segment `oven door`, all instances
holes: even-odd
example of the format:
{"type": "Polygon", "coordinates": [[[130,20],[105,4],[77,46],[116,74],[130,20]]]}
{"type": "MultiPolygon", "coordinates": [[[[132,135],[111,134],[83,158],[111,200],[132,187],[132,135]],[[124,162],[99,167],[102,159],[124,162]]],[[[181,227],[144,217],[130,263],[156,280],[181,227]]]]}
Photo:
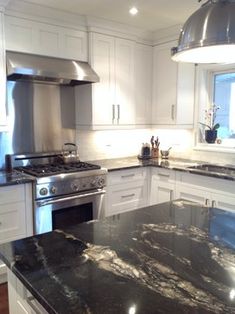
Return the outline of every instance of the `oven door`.
{"type": "Polygon", "coordinates": [[[55,229],[62,229],[76,224],[95,219],[98,219],[104,216],[104,204],[105,190],[101,189],[90,191],[69,195],[67,196],[50,198],[45,200],[35,201],[34,214],[34,228],[35,234],[39,234],[51,231],[55,229]]]}

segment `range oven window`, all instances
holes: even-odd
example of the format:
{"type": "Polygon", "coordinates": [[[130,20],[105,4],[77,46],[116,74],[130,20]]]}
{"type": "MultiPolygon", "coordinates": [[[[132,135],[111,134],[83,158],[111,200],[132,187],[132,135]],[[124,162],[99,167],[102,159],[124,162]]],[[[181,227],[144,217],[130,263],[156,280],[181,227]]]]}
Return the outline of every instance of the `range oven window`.
{"type": "Polygon", "coordinates": [[[59,209],[59,210],[52,211],[52,226],[53,230],[56,229],[63,229],[70,226],[80,223],[89,221],[93,219],[93,204],[91,203],[88,203],[80,205],[72,206],[68,208],[59,209]]]}

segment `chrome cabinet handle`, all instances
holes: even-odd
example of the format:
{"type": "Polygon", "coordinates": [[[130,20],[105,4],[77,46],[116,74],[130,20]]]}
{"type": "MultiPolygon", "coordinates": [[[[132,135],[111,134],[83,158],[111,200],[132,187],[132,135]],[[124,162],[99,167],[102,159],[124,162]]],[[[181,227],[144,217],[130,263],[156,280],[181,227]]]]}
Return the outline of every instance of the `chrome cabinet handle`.
{"type": "Polygon", "coordinates": [[[132,194],[124,195],[121,196],[121,198],[125,198],[134,197],[135,195],[133,192],[132,194]]]}
{"type": "Polygon", "coordinates": [[[31,308],[36,314],[40,314],[42,313],[37,307],[34,303],[36,300],[33,296],[29,296],[31,297],[27,297],[26,300],[28,304],[31,308]]]}
{"type": "Polygon", "coordinates": [[[212,200],[212,207],[215,208],[216,206],[216,201],[214,200],[212,200]]]}
{"type": "Polygon", "coordinates": [[[205,205],[208,206],[209,206],[209,199],[206,199],[205,201],[205,205]]]}
{"type": "Polygon", "coordinates": [[[117,119],[119,123],[120,117],[120,105],[118,103],[117,108],[118,112],[117,115],[117,119]]]}
{"type": "Polygon", "coordinates": [[[172,104],[171,109],[171,119],[174,120],[175,118],[175,105],[172,104]]]}
{"type": "Polygon", "coordinates": [[[115,106],[113,103],[112,108],[112,119],[114,122],[115,118],[115,106]]]}
{"type": "Polygon", "coordinates": [[[121,178],[125,178],[134,177],[136,175],[134,174],[130,174],[128,175],[122,175],[121,178]]]}
{"type": "Polygon", "coordinates": [[[164,177],[168,177],[169,179],[170,175],[168,174],[158,173],[159,176],[164,177]]]}

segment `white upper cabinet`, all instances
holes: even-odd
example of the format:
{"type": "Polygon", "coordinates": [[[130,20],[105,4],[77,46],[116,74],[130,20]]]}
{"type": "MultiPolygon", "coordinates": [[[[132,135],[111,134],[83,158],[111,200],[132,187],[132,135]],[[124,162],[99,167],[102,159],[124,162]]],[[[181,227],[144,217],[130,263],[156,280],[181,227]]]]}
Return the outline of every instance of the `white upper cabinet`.
{"type": "Polygon", "coordinates": [[[117,123],[124,125],[131,125],[135,124],[135,110],[134,87],[134,42],[124,39],[115,39],[115,103],[117,106],[117,123]]]}
{"type": "Polygon", "coordinates": [[[92,67],[96,72],[100,78],[100,82],[95,84],[76,87],[76,123],[78,128],[99,129],[105,129],[133,127],[135,120],[134,82],[134,42],[125,39],[121,39],[106,35],[95,33],[90,33],[90,63],[92,67]]]}
{"type": "Polygon", "coordinates": [[[158,125],[177,125],[187,127],[193,127],[194,100],[194,94],[195,68],[193,64],[177,63],[171,60],[171,47],[175,46],[175,42],[171,42],[169,43],[160,45],[154,47],[154,62],[153,85],[152,117],[152,123],[158,125]]]}
{"type": "Polygon", "coordinates": [[[153,47],[142,44],[137,43],[135,47],[135,87],[136,121],[136,125],[141,127],[142,126],[151,124],[151,114],[152,92],[152,78],[153,56],[153,47]]]}
{"type": "Polygon", "coordinates": [[[16,17],[6,16],[5,20],[6,36],[6,49],[9,50],[22,52],[56,57],[70,59],[74,59],[83,61],[87,61],[88,53],[87,33],[84,31],[77,30],[70,28],[53,25],[16,17]]]}
{"type": "Polygon", "coordinates": [[[5,54],[5,45],[4,26],[4,16],[2,12],[0,12],[0,131],[4,131],[6,128],[7,124],[6,105],[6,73],[5,54]]]}

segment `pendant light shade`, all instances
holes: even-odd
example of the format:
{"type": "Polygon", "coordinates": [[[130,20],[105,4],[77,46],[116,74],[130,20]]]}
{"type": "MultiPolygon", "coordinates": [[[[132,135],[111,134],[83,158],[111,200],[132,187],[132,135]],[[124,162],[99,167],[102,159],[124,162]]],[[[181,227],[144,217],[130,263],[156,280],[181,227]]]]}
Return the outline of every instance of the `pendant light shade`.
{"type": "Polygon", "coordinates": [[[172,60],[180,62],[203,63],[235,63],[235,0],[209,0],[199,9],[189,17],[181,30],[178,45],[177,47],[172,48],[172,60]]]}

